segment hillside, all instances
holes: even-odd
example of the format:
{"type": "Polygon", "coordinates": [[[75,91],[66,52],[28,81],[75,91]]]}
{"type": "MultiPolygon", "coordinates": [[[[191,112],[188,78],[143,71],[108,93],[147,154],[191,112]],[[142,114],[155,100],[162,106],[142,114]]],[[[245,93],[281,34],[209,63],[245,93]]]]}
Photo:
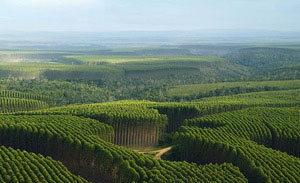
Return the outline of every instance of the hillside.
{"type": "MultiPolygon", "coordinates": [[[[227,48],[223,45],[216,52],[224,57],[201,56],[191,54],[174,54],[180,50],[162,49],[136,49],[57,51],[1,51],[2,59],[20,57],[27,57],[19,62],[4,62],[0,64],[1,75],[0,84],[0,165],[0,182],[60,182],[131,183],[135,182],[146,183],[224,182],[275,183],[279,182],[296,183],[300,181],[299,139],[300,85],[299,79],[293,69],[297,67],[297,49],[293,48],[257,47],[253,48],[240,46],[227,48]]],[[[205,52],[215,47],[204,48],[192,46],[185,47],[194,51],[205,52]]]]}

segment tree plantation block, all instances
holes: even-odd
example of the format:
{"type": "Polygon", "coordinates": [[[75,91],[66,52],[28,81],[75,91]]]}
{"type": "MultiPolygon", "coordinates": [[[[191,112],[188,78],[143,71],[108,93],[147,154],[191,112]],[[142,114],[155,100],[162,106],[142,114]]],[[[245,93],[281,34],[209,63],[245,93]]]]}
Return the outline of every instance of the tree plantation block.
{"type": "Polygon", "coordinates": [[[45,157],[39,154],[29,153],[25,151],[17,150],[11,148],[7,148],[4,146],[0,146],[0,183],[13,183],[17,182],[24,183],[47,182],[72,183],[70,182],[83,183],[88,183],[88,181],[79,176],[76,176],[73,174],[64,166],[59,162],[54,160],[50,157],[45,157]]]}

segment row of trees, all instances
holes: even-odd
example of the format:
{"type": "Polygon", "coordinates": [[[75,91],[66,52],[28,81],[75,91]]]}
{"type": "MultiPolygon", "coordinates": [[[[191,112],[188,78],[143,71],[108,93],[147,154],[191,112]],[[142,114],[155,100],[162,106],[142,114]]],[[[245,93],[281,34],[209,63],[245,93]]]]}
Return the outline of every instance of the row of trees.
{"type": "Polygon", "coordinates": [[[174,136],[174,142],[177,146],[172,150],[172,154],[168,157],[171,160],[185,160],[189,162],[195,162],[199,164],[216,163],[222,163],[226,162],[238,166],[239,168],[250,182],[293,182],[295,183],[300,181],[300,160],[295,157],[273,149],[278,149],[299,157],[299,131],[298,126],[300,117],[298,109],[288,108],[260,108],[251,108],[238,111],[224,113],[207,116],[202,118],[188,120],[184,121],[187,126],[182,126],[179,131],[174,136]]]}
{"type": "Polygon", "coordinates": [[[89,182],[78,176],[76,176],[69,172],[65,166],[49,157],[45,157],[41,155],[37,155],[33,153],[29,153],[25,151],[15,150],[11,148],[7,148],[4,146],[0,146],[0,183],[30,183],[43,182],[69,183],[73,182],[80,183],[85,183],[89,182]]]}
{"type": "Polygon", "coordinates": [[[1,116],[3,123],[0,127],[1,132],[0,134],[1,144],[11,147],[25,149],[29,151],[45,155],[49,155],[55,159],[60,161],[74,173],[80,175],[90,181],[97,182],[103,181],[108,182],[165,182],[213,182],[217,180],[224,182],[247,182],[244,176],[240,173],[238,169],[230,164],[197,166],[196,164],[191,164],[184,162],[171,162],[159,160],[140,154],[112,144],[101,139],[94,129],[98,127],[105,133],[104,129],[108,129],[107,125],[99,123],[98,121],[64,115],[57,116],[53,115],[35,115],[29,116],[21,115],[19,116],[1,116]],[[105,128],[99,127],[104,125],[105,128]]]}
{"type": "Polygon", "coordinates": [[[4,90],[0,91],[0,97],[7,98],[5,97],[10,98],[20,98],[25,99],[38,100],[43,101],[47,103],[50,103],[51,102],[49,97],[47,96],[37,94],[33,94],[29,93],[21,92],[9,90],[4,90]]]}
{"type": "Polygon", "coordinates": [[[300,157],[300,147],[299,149],[300,139],[299,127],[300,117],[299,112],[297,108],[275,108],[258,107],[254,108],[250,108],[237,111],[230,112],[212,115],[205,117],[186,120],[184,125],[193,126],[214,128],[223,127],[218,129],[221,130],[225,133],[229,133],[234,134],[240,137],[248,139],[264,145],[271,148],[286,152],[289,154],[300,157]]]}
{"type": "Polygon", "coordinates": [[[46,102],[38,100],[25,99],[15,98],[11,98],[3,97],[5,98],[0,97],[0,113],[7,113],[21,111],[30,111],[35,110],[48,108],[49,106],[46,102]]]}
{"type": "Polygon", "coordinates": [[[168,119],[168,124],[166,128],[166,132],[171,133],[176,132],[178,129],[183,123],[185,119],[193,118],[199,116],[200,114],[200,110],[194,105],[190,104],[170,103],[156,103],[148,106],[156,109],[162,114],[163,114],[167,115],[168,119]]]}
{"type": "Polygon", "coordinates": [[[287,90],[285,91],[278,91],[244,94],[235,96],[217,97],[209,98],[201,100],[198,102],[182,104],[178,103],[160,103],[141,101],[125,101],[96,104],[74,105],[62,107],[52,108],[48,110],[30,112],[25,114],[68,114],[78,116],[82,116],[99,120],[114,127],[115,133],[113,140],[115,144],[126,146],[147,146],[156,145],[164,132],[171,133],[176,132],[178,128],[182,125],[184,120],[193,118],[205,115],[237,110],[249,107],[260,106],[270,106],[277,107],[294,106],[299,105],[300,101],[296,94],[299,90],[287,90]]]}
{"type": "Polygon", "coordinates": [[[181,102],[182,101],[190,101],[207,97],[222,96],[234,95],[238,94],[247,93],[257,92],[264,91],[271,91],[282,90],[285,88],[282,88],[274,86],[269,86],[267,85],[263,87],[259,86],[255,87],[239,87],[241,86],[233,87],[229,87],[217,88],[217,89],[206,92],[195,94],[190,95],[186,96],[178,96],[168,97],[168,100],[173,101],[181,102]]]}
{"type": "Polygon", "coordinates": [[[65,107],[53,108],[43,111],[34,111],[27,114],[70,114],[76,116],[82,116],[98,120],[99,121],[111,125],[114,129],[114,136],[112,141],[116,144],[124,146],[150,146],[157,145],[160,139],[164,132],[165,127],[168,123],[168,119],[166,115],[160,114],[157,110],[149,108],[143,102],[133,101],[124,101],[120,102],[106,103],[100,104],[78,105],[69,106],[65,107]]]}

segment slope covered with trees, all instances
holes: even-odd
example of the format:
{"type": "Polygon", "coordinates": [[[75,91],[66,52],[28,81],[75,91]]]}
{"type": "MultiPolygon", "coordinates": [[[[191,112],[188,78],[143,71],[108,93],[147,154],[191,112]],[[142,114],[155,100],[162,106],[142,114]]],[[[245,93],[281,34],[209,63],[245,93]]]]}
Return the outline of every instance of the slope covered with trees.
{"type": "Polygon", "coordinates": [[[181,47],[137,49],[41,51],[0,51],[0,94],[0,182],[73,182],[144,183],[227,182],[273,183],[282,182],[300,182],[300,135],[299,131],[300,93],[299,80],[297,72],[299,53],[299,49],[288,47],[283,48],[242,46],[188,46],[181,47]],[[168,149],[160,160],[136,151],[147,149],[157,149],[161,148],[168,149]],[[224,57],[198,56],[202,53],[224,57]],[[10,58],[14,63],[7,62],[10,58]],[[296,80],[284,80],[292,78],[296,80]]]}
{"type": "Polygon", "coordinates": [[[175,134],[174,139],[176,146],[173,151],[169,158],[175,160],[185,160],[191,162],[195,162],[199,164],[228,162],[238,166],[250,182],[299,182],[300,176],[298,173],[300,168],[300,160],[294,156],[299,157],[299,131],[298,127],[299,119],[299,108],[251,108],[238,111],[223,113],[195,119],[187,120],[184,126],[175,134]]]}
{"type": "Polygon", "coordinates": [[[60,162],[55,161],[50,157],[45,157],[40,154],[29,153],[25,151],[15,150],[11,148],[7,148],[4,146],[0,146],[0,183],[18,183],[16,182],[24,183],[48,182],[55,183],[53,182],[60,183],[67,183],[65,182],[72,183],[87,183],[88,181],[78,176],[76,176],[69,172],[67,168],[60,162]]]}
{"type": "Polygon", "coordinates": [[[64,163],[69,170],[76,174],[80,175],[88,180],[95,182],[113,182],[117,181],[124,182],[144,182],[142,181],[151,182],[211,182],[215,180],[221,180],[225,182],[248,182],[237,168],[229,164],[196,166],[196,164],[191,164],[184,162],[171,162],[154,159],[112,144],[102,139],[109,139],[112,131],[111,127],[94,120],[65,115],[32,115],[28,116],[24,115],[6,115],[1,117],[1,144],[16,148],[25,149],[32,152],[48,155],[64,163]]]}
{"type": "Polygon", "coordinates": [[[49,97],[41,95],[37,95],[28,93],[13,91],[4,90],[0,90],[0,113],[5,113],[21,111],[28,111],[42,109],[49,108],[47,107],[51,106],[51,101],[49,97]]]}
{"type": "Polygon", "coordinates": [[[296,89],[300,88],[300,80],[283,80],[281,81],[276,81],[242,82],[231,82],[215,83],[205,84],[183,85],[178,85],[171,88],[167,91],[167,96],[169,100],[184,101],[189,101],[206,97],[219,96],[224,96],[244,93],[248,93],[264,91],[285,90],[296,89]]]}

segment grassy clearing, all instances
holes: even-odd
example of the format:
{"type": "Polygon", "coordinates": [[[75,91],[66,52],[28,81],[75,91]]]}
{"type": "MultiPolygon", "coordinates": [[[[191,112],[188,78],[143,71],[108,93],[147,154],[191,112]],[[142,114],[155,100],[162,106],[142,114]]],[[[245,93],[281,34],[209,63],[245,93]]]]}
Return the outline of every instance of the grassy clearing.
{"type": "Polygon", "coordinates": [[[209,57],[189,56],[147,56],[143,57],[139,56],[129,56],[131,57],[125,56],[121,56],[123,57],[117,56],[107,56],[87,55],[74,55],[70,56],[66,56],[64,57],[74,59],[81,62],[85,64],[89,64],[106,63],[115,64],[133,62],[184,62],[209,62],[224,61],[224,59],[216,57],[209,57]]]}
{"type": "Polygon", "coordinates": [[[4,70],[20,72],[33,72],[50,70],[55,71],[71,71],[90,72],[121,72],[121,70],[111,66],[99,65],[100,66],[76,65],[66,65],[54,63],[0,63],[0,70],[4,70]]]}
{"type": "Polygon", "coordinates": [[[1,51],[0,49],[0,55],[29,55],[44,54],[70,54],[69,52],[59,51],[26,51],[22,50],[18,51],[17,50],[9,51],[1,51]]]}

